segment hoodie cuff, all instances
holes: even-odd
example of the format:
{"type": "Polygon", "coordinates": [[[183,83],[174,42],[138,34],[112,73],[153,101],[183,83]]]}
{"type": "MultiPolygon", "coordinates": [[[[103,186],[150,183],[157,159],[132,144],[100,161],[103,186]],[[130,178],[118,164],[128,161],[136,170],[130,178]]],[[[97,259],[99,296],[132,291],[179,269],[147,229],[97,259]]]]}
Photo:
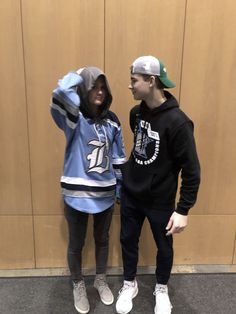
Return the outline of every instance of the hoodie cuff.
{"type": "Polygon", "coordinates": [[[176,212],[179,214],[186,216],[187,216],[190,209],[188,209],[177,207],[175,211],[176,212]]]}

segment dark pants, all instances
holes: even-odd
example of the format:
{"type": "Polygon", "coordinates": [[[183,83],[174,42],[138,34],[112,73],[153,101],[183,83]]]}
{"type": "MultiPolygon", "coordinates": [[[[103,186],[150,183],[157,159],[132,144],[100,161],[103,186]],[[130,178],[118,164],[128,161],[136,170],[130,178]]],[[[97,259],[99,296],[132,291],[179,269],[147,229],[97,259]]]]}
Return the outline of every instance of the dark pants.
{"type": "Polygon", "coordinates": [[[167,284],[169,279],[173,263],[173,240],[172,236],[166,236],[166,226],[173,211],[160,211],[154,208],[148,203],[138,201],[127,195],[123,192],[121,198],[121,233],[120,237],[122,249],[122,253],[124,272],[124,279],[129,281],[134,280],[137,272],[139,241],[141,231],[145,218],[148,219],[157,248],[156,261],[156,279],[158,284],[167,284]]]}
{"type": "MultiPolygon", "coordinates": [[[[88,220],[89,214],[84,213],[76,210],[72,208],[65,204],[65,216],[68,224],[69,238],[67,257],[72,280],[82,280],[82,250],[84,246],[86,236],[88,220]]],[[[109,242],[109,231],[112,218],[113,211],[113,207],[112,207],[102,212],[97,214],[93,214],[93,234],[95,242],[95,250],[96,270],[96,274],[101,274],[106,272],[107,262],[108,258],[109,242]]]]}

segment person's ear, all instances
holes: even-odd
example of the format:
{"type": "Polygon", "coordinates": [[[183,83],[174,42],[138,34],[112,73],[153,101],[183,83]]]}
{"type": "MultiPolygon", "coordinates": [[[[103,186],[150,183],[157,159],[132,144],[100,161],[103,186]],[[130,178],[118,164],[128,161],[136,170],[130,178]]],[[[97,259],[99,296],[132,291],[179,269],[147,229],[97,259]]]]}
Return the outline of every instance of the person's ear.
{"type": "Polygon", "coordinates": [[[153,76],[150,76],[150,87],[154,87],[155,85],[155,76],[151,75],[153,76]]]}

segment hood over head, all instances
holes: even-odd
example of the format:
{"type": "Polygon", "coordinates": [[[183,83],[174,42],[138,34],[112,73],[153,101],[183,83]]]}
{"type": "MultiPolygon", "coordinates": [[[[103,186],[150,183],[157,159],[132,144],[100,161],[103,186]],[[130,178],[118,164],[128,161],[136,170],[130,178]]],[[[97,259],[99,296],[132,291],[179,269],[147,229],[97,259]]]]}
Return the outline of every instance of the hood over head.
{"type": "Polygon", "coordinates": [[[81,99],[81,103],[80,108],[81,112],[86,116],[92,119],[101,119],[105,117],[110,106],[112,102],[112,96],[109,84],[105,75],[99,68],[95,67],[86,67],[82,69],[81,70],[79,75],[83,78],[83,82],[78,86],[78,93],[81,99]],[[103,104],[99,107],[100,111],[98,116],[95,117],[90,109],[91,104],[90,106],[88,99],[89,91],[92,90],[93,86],[94,86],[96,81],[100,76],[103,77],[105,83],[106,89],[106,96],[103,104]]]}

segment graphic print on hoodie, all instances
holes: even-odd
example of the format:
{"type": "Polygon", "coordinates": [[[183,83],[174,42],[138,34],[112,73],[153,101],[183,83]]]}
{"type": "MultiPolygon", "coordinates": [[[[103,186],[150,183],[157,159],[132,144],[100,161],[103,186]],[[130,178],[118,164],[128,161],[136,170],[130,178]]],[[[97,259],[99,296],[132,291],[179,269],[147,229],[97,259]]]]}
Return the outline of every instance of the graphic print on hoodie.
{"type": "Polygon", "coordinates": [[[158,155],[159,150],[159,146],[160,140],[158,132],[154,131],[151,130],[151,125],[150,123],[143,120],[141,120],[138,125],[137,128],[135,138],[136,136],[134,151],[135,157],[136,155],[135,160],[138,164],[145,165],[149,164],[153,162],[154,162],[158,155]],[[147,151],[150,144],[154,145],[153,154],[149,157],[147,151]],[[138,156],[142,157],[142,159],[139,159],[138,156]]]}

